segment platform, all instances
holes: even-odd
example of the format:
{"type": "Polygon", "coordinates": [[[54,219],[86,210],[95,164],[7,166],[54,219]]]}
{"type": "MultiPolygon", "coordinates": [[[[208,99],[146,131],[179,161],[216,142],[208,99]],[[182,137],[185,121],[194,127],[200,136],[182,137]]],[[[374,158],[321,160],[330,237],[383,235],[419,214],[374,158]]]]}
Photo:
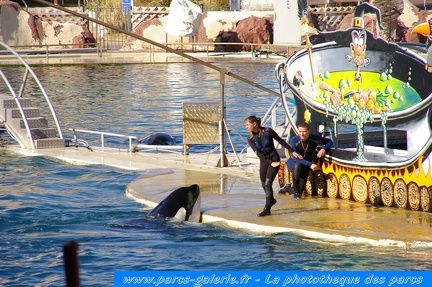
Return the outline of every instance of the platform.
{"type": "MultiPolygon", "coordinates": [[[[276,178],[274,186],[277,203],[273,208],[271,216],[257,218],[256,214],[262,210],[264,203],[264,193],[261,189],[259,181],[257,159],[241,157],[241,165],[218,168],[219,154],[201,154],[185,156],[177,154],[92,151],[82,148],[45,149],[35,152],[9,147],[11,151],[27,155],[52,157],[73,164],[100,164],[125,169],[142,171],[142,176],[130,183],[126,190],[126,195],[150,208],[154,207],[172,191],[184,185],[199,184],[202,194],[202,222],[259,234],[292,233],[309,240],[342,244],[368,244],[376,246],[406,248],[432,248],[431,228],[432,224],[432,213],[379,206],[373,206],[336,198],[306,197],[300,200],[295,200],[288,196],[278,194],[278,183],[276,178]]],[[[231,163],[235,157],[228,156],[231,163]]]]}

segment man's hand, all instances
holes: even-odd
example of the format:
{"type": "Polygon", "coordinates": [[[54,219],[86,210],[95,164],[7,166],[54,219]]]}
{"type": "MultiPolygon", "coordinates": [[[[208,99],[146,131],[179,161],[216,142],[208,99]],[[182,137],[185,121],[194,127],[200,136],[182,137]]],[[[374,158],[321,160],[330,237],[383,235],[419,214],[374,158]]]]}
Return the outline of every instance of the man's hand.
{"type": "Polygon", "coordinates": [[[325,149],[320,149],[317,154],[318,159],[319,158],[324,157],[325,153],[326,153],[325,149]]]}
{"type": "Polygon", "coordinates": [[[321,169],[320,168],[318,165],[314,164],[313,163],[310,167],[311,170],[314,171],[321,169]]]}
{"type": "Polygon", "coordinates": [[[294,150],[293,155],[294,157],[298,159],[303,159],[303,156],[302,156],[296,152],[294,150]]]}

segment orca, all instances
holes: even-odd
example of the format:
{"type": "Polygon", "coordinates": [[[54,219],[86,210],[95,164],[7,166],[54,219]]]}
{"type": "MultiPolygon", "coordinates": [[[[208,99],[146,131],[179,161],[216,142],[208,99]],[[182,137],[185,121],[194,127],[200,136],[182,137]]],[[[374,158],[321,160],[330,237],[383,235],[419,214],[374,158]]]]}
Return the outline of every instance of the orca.
{"type": "Polygon", "coordinates": [[[199,186],[196,184],[186,187],[182,187],[175,190],[170,194],[155,207],[148,215],[152,217],[159,217],[172,218],[175,220],[181,221],[200,222],[201,220],[201,198],[199,186]]]}
{"type": "Polygon", "coordinates": [[[147,136],[143,138],[138,140],[139,145],[140,144],[149,145],[176,145],[176,142],[174,138],[170,135],[166,133],[152,133],[147,136]]]}

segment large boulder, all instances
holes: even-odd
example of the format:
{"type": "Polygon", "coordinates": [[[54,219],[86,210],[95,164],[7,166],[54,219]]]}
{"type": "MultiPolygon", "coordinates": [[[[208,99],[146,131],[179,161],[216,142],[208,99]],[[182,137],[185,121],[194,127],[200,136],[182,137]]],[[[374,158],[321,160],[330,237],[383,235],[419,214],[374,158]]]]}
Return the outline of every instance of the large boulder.
{"type": "MultiPolygon", "coordinates": [[[[230,39],[231,42],[247,43],[260,44],[264,44],[273,43],[273,16],[259,17],[253,16],[249,17],[239,21],[236,26],[233,35],[235,38],[230,39]]],[[[249,45],[238,46],[239,49],[244,51],[259,50],[261,49],[261,46],[249,45]]]]}
{"type": "MultiPolygon", "coordinates": [[[[133,32],[138,35],[159,43],[164,43],[168,42],[168,37],[165,33],[164,26],[165,28],[166,16],[161,18],[156,18],[146,21],[144,21],[137,26],[133,32]]],[[[123,51],[129,51],[144,50],[150,47],[148,43],[144,42],[133,37],[128,36],[126,40],[121,49],[123,51]]]]}

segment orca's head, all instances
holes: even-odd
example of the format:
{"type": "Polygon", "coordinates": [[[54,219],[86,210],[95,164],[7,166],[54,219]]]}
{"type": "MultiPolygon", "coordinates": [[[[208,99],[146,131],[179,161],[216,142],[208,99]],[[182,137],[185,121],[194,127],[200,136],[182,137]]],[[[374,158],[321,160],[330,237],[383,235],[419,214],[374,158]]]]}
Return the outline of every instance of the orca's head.
{"type": "Polygon", "coordinates": [[[201,216],[201,198],[199,186],[196,184],[194,184],[188,187],[187,196],[186,215],[185,220],[187,221],[200,222],[201,216]]]}
{"type": "Polygon", "coordinates": [[[184,221],[201,222],[201,199],[199,186],[193,183],[193,185],[176,189],[157,205],[149,214],[149,216],[158,217],[170,217],[176,220],[180,221],[184,221]]]}

